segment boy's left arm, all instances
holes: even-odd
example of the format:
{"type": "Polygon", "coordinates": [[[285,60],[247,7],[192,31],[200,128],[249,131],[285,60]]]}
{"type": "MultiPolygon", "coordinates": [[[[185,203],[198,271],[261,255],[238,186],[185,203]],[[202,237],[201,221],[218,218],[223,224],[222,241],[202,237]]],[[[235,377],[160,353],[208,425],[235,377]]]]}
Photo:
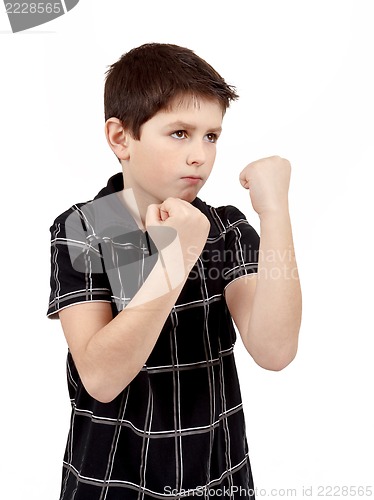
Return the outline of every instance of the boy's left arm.
{"type": "Polygon", "coordinates": [[[288,161],[276,156],[259,160],[247,165],[240,175],[240,181],[244,188],[249,189],[252,205],[260,219],[260,243],[257,274],[248,275],[234,281],[227,286],[225,296],[229,311],[240,333],[246,348],[258,365],[270,370],[280,370],[289,364],[296,355],[301,318],[302,302],[300,284],[294,250],[288,203],[288,193],[291,167],[288,161]]]}

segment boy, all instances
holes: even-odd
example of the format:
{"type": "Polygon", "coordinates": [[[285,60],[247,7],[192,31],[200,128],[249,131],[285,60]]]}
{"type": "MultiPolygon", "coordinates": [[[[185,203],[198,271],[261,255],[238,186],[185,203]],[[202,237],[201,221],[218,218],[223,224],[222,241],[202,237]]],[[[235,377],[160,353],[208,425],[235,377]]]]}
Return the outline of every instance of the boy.
{"type": "Polygon", "coordinates": [[[122,172],[113,176],[92,202],[76,204],[57,218],[51,228],[52,237],[50,317],[59,316],[69,349],[67,363],[68,385],[72,403],[71,423],[64,461],[61,495],[62,500],[120,500],[220,496],[224,498],[254,497],[242,404],[233,354],[235,339],[234,320],[248,352],[261,367],[278,371],[290,363],[296,354],[301,312],[301,297],[288,210],[289,162],[276,156],[249,164],[240,175],[240,183],[250,191],[251,202],[261,221],[261,241],[242,213],[232,206],[213,208],[196,197],[212,170],[224,113],[237,94],[212,67],[188,49],[168,44],[146,44],[123,55],[108,71],[105,86],[105,133],[109,145],[121,163],[122,172]]]}

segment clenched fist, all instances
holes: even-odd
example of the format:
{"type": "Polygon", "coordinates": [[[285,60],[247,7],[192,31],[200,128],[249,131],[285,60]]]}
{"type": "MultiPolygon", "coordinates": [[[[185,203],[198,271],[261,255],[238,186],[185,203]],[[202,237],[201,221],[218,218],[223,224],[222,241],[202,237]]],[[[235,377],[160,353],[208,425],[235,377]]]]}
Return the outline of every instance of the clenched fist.
{"type": "Polygon", "coordinates": [[[255,211],[261,216],[269,212],[274,212],[284,210],[288,210],[288,193],[290,180],[291,166],[288,160],[277,156],[273,156],[252,162],[245,167],[240,174],[240,182],[244,188],[249,189],[250,196],[252,205],[255,211]]]}
{"type": "Polygon", "coordinates": [[[173,263],[175,270],[176,262],[180,262],[178,272],[182,265],[187,273],[190,271],[204,248],[209,232],[210,226],[210,222],[203,213],[188,202],[177,198],[169,198],[159,205],[154,204],[148,206],[146,217],[146,227],[152,239],[159,250],[163,249],[162,254],[165,258],[165,264],[173,263]],[[172,244],[168,245],[165,249],[165,243],[162,239],[165,232],[161,230],[167,228],[176,232],[176,237],[172,244]]]}

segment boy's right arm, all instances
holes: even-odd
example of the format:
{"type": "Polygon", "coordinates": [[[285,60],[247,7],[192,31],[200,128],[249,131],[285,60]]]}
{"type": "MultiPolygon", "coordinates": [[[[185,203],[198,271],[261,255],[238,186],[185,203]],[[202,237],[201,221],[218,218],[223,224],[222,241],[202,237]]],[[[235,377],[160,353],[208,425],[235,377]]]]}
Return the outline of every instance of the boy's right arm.
{"type": "Polygon", "coordinates": [[[131,381],[140,371],[150,354],[169,314],[177,299],[187,279],[189,273],[204,247],[209,231],[209,221],[200,211],[187,202],[179,199],[168,198],[162,205],[150,205],[147,212],[146,225],[155,244],[159,248],[157,228],[170,227],[177,231],[177,238],[166,248],[159,251],[159,259],[144,283],[127,307],[113,319],[110,303],[92,302],[70,306],[60,311],[59,316],[68,345],[83,384],[92,397],[102,402],[108,402],[114,399],[131,381]]]}

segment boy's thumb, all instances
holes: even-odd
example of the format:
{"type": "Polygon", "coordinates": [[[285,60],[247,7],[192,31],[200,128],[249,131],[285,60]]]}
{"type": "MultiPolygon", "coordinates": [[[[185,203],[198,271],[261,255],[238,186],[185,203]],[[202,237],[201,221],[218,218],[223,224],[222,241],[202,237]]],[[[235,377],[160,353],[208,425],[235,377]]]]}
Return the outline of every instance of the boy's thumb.
{"type": "Polygon", "coordinates": [[[160,209],[160,205],[154,204],[150,204],[147,209],[145,222],[146,226],[159,224],[163,219],[161,218],[160,209]]]}

